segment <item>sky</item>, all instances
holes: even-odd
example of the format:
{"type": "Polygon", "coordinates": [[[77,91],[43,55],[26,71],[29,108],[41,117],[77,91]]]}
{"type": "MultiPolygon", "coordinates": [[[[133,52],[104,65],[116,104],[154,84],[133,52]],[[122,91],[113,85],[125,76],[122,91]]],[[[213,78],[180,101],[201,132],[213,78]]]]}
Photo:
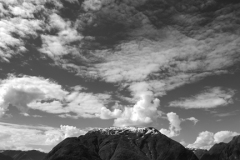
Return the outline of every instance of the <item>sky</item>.
{"type": "Polygon", "coordinates": [[[90,0],[0,0],[0,149],[28,150],[35,149],[48,152],[57,144],[67,137],[83,135],[90,130],[96,128],[136,126],[134,127],[154,127],[167,136],[180,143],[186,147],[208,149],[216,143],[229,141],[232,137],[240,134],[240,111],[239,107],[240,103],[239,93],[240,89],[240,3],[236,0],[90,0]]]}

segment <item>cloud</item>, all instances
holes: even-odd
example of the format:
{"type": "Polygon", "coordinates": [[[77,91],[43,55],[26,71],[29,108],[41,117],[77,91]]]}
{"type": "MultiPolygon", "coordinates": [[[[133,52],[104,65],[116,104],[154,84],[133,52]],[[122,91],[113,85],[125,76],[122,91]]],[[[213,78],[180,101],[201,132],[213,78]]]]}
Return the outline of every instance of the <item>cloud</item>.
{"type": "MultiPolygon", "coordinates": [[[[174,8],[179,8],[167,2],[159,2],[159,8],[155,8],[151,5],[151,1],[142,1],[137,4],[138,8],[129,1],[125,1],[115,6],[115,12],[110,8],[112,1],[102,7],[97,9],[97,14],[93,15],[89,25],[92,30],[83,29],[83,33],[91,35],[96,43],[101,43],[99,39],[105,36],[110,47],[106,49],[97,49],[91,52],[101,60],[97,63],[94,63],[91,67],[86,69],[92,77],[99,77],[108,82],[121,84],[124,86],[129,86],[129,90],[132,91],[133,86],[142,83],[147,83],[146,90],[154,92],[154,94],[162,96],[168,91],[189,83],[195,82],[211,75],[224,74],[229,67],[235,65],[240,59],[236,59],[238,47],[236,47],[240,39],[234,33],[222,30],[222,22],[212,19],[205,20],[204,12],[193,15],[184,11],[180,13],[173,9],[168,12],[165,11],[166,6],[174,8]],[[128,20],[121,20],[121,26],[124,28],[133,27],[125,30],[120,27],[116,30],[109,30],[108,34],[104,32],[100,35],[98,33],[106,26],[111,26],[116,24],[116,20],[128,17],[133,18],[132,13],[137,16],[136,21],[128,20]],[[124,38],[115,38],[111,39],[116,33],[124,38]],[[165,12],[165,17],[162,13],[159,19],[159,12],[165,12]],[[110,45],[112,41],[117,41],[115,45],[110,45]],[[176,20],[182,16],[181,22],[176,20]],[[206,21],[207,25],[200,25],[206,21]],[[136,27],[132,24],[138,24],[136,27]],[[216,29],[217,25],[220,29],[216,29]],[[117,12],[121,10],[124,12],[117,12]],[[102,17],[108,17],[107,19],[102,17]]],[[[238,31],[237,26],[233,30],[238,31]]],[[[217,16],[222,17],[216,12],[217,16]]],[[[220,10],[223,8],[216,7],[220,10]]],[[[141,92],[137,93],[132,94],[141,94],[141,92]]],[[[197,4],[193,4],[200,8],[197,4]]],[[[234,13],[233,17],[237,17],[234,13]]]]}
{"type": "Polygon", "coordinates": [[[83,6],[84,10],[88,11],[89,10],[95,10],[93,11],[98,10],[101,8],[102,4],[101,0],[85,0],[83,4],[83,6]]]}
{"type": "Polygon", "coordinates": [[[233,116],[238,114],[239,110],[234,110],[236,111],[226,112],[224,113],[212,112],[215,117],[224,117],[233,116]]]}
{"type": "Polygon", "coordinates": [[[121,113],[122,115],[122,110],[118,109],[113,109],[115,110],[111,112],[110,110],[105,107],[102,107],[101,110],[101,116],[100,114],[101,119],[111,119],[120,117],[121,113]]]}
{"type": "Polygon", "coordinates": [[[194,117],[192,117],[184,119],[179,118],[179,117],[176,113],[172,112],[168,112],[170,113],[167,113],[167,118],[169,122],[170,126],[169,125],[169,129],[160,129],[160,132],[165,135],[169,137],[174,137],[179,135],[181,130],[182,130],[181,126],[180,126],[182,122],[183,122],[187,120],[192,121],[196,126],[196,124],[199,120],[194,117]]]}
{"type": "Polygon", "coordinates": [[[106,102],[107,103],[111,96],[107,94],[96,94],[84,92],[81,92],[81,88],[79,86],[75,86],[73,92],[72,90],[68,91],[64,90],[61,85],[47,79],[39,77],[26,76],[20,77],[16,77],[12,76],[7,79],[1,81],[0,86],[0,115],[3,115],[8,109],[9,105],[12,105],[18,108],[24,115],[30,115],[27,113],[29,109],[40,110],[46,112],[63,116],[64,115],[71,115],[68,113],[74,113],[76,117],[86,117],[90,118],[95,117],[100,117],[101,112],[101,108],[105,107],[106,102]]]}
{"type": "Polygon", "coordinates": [[[194,123],[195,126],[196,124],[199,120],[194,117],[190,117],[190,118],[185,119],[191,121],[194,123]]]}
{"type": "Polygon", "coordinates": [[[239,135],[239,133],[230,131],[220,131],[214,134],[214,133],[207,131],[206,131],[199,133],[199,134],[196,140],[193,144],[190,144],[186,147],[191,148],[195,148],[208,149],[214,145],[216,143],[224,142],[224,140],[228,140],[227,139],[237,135],[239,135]]]}
{"type": "Polygon", "coordinates": [[[13,76],[9,78],[1,81],[0,88],[0,100],[1,108],[3,111],[7,110],[9,104],[16,106],[21,112],[27,112],[29,103],[39,100],[48,99],[62,99],[67,92],[63,90],[61,86],[49,80],[38,77],[26,77],[28,76],[17,78],[13,76]]]}
{"type": "Polygon", "coordinates": [[[15,55],[27,52],[25,39],[29,37],[40,37],[42,44],[36,48],[40,52],[52,58],[57,65],[72,72],[75,71],[78,76],[94,78],[100,78],[108,82],[121,84],[124,86],[130,86],[129,91],[135,85],[139,83],[146,83],[148,91],[152,91],[155,95],[162,96],[168,91],[180,86],[197,81],[207,76],[226,73],[226,69],[238,63],[237,53],[240,51],[238,45],[240,38],[236,33],[240,30],[233,18],[237,18],[237,14],[230,12],[232,6],[220,6],[217,2],[211,3],[200,2],[200,4],[195,4],[187,5],[186,10],[181,9],[182,4],[174,5],[169,2],[160,1],[156,3],[160,6],[156,9],[150,0],[128,1],[112,1],[86,0],[82,3],[76,0],[70,1],[26,1],[22,2],[18,1],[13,1],[9,2],[1,1],[2,6],[6,5],[10,6],[4,9],[3,19],[1,22],[2,29],[0,33],[4,39],[0,44],[1,48],[0,55],[4,61],[8,62],[15,55]],[[206,18],[204,9],[216,4],[215,10],[208,14],[216,16],[214,19],[206,18]],[[229,12],[221,12],[227,8],[229,8],[229,12]],[[200,10],[192,9],[192,5],[200,10]],[[197,14],[189,14],[189,10],[197,14]],[[12,33],[19,35],[17,39],[12,33]],[[84,66],[83,62],[87,62],[88,66],[84,66]],[[225,21],[231,21],[231,23],[222,23],[225,21]],[[165,8],[173,8],[168,10],[165,8]],[[183,12],[176,12],[180,10],[183,12]]]}
{"type": "Polygon", "coordinates": [[[117,126],[121,127],[128,126],[144,126],[149,125],[154,122],[155,119],[160,116],[161,112],[157,110],[159,106],[160,102],[158,98],[154,99],[154,98],[151,92],[147,92],[149,93],[142,93],[139,97],[139,99],[136,104],[132,107],[123,107],[122,109],[116,108],[112,111],[106,108],[102,108],[101,110],[101,114],[102,118],[106,119],[107,118],[115,118],[113,126],[117,126]]]}
{"type": "Polygon", "coordinates": [[[61,125],[60,128],[61,130],[64,134],[64,138],[71,137],[77,137],[86,133],[86,131],[81,130],[76,127],[67,125],[61,125]]]}
{"type": "Polygon", "coordinates": [[[232,103],[232,97],[234,96],[235,92],[234,90],[228,89],[227,90],[220,87],[213,87],[215,88],[210,88],[206,90],[201,93],[194,96],[190,98],[186,98],[184,99],[171,102],[169,106],[172,107],[179,107],[187,109],[194,108],[214,108],[220,106],[225,106],[231,103],[232,103]]]}
{"type": "Polygon", "coordinates": [[[214,138],[214,142],[217,143],[223,142],[225,139],[235,136],[239,135],[240,134],[236,132],[226,131],[220,131],[216,133],[215,132],[214,138]]]}
{"type": "Polygon", "coordinates": [[[1,48],[0,51],[0,55],[1,61],[8,62],[13,57],[20,54],[24,54],[27,50],[26,46],[24,41],[29,38],[32,37],[36,38],[38,35],[37,31],[41,30],[44,25],[43,21],[34,18],[34,14],[36,13],[38,9],[42,7],[40,3],[33,3],[30,1],[21,3],[18,1],[0,1],[1,10],[3,14],[1,15],[0,28],[1,28],[0,33],[0,38],[5,40],[0,40],[0,44],[1,48]]]}
{"type": "MultiPolygon", "coordinates": [[[[100,1],[96,0],[86,0],[82,3],[76,0],[60,1],[53,0],[49,1],[7,1],[1,0],[0,40],[0,55],[2,61],[10,62],[12,58],[20,55],[24,58],[29,45],[41,53],[39,58],[46,56],[52,58],[54,64],[84,78],[100,79],[109,83],[119,84],[130,91],[135,102],[140,96],[145,101],[141,95],[151,91],[153,101],[157,96],[163,96],[169,91],[189,83],[195,82],[208,76],[228,73],[225,71],[239,62],[239,29],[237,20],[238,12],[234,12],[233,5],[220,5],[216,2],[210,3],[203,2],[186,5],[184,10],[180,2],[175,5],[166,1],[156,1],[154,6],[151,0],[100,1]],[[40,44],[34,44],[29,39],[35,39],[38,36],[40,44]],[[209,12],[209,7],[214,10],[209,12]],[[206,13],[210,16],[205,17],[206,13]]],[[[130,125],[148,124],[154,120],[156,116],[151,110],[157,111],[156,102],[149,108],[138,105],[141,101],[132,107],[127,106],[119,109],[112,109],[105,106],[109,98],[108,94],[98,94],[75,91],[66,91],[63,97],[42,98],[39,96],[50,96],[40,89],[39,93],[31,94],[24,91],[25,100],[23,104],[18,103],[23,101],[16,98],[16,102],[10,99],[3,98],[3,103],[16,105],[23,110],[29,108],[41,110],[50,113],[57,114],[62,117],[91,117],[114,118],[117,126],[120,121],[130,125]],[[147,110],[147,115],[142,114],[141,107],[147,110]]],[[[207,102],[196,96],[191,100],[202,103],[206,106],[197,105],[197,108],[209,108],[229,104],[233,95],[232,91],[224,91],[216,89],[218,97],[213,97],[207,102]]],[[[182,102],[186,104],[185,108],[191,108],[191,102],[186,100],[182,102]]],[[[14,89],[9,95],[16,94],[20,99],[20,94],[14,89]]],[[[0,114],[4,114],[8,107],[3,107],[0,114]]]]}
{"type": "Polygon", "coordinates": [[[208,131],[204,131],[204,132],[199,133],[199,135],[196,140],[193,144],[189,144],[188,147],[190,148],[194,148],[209,149],[214,143],[214,133],[208,131]]]}
{"type": "Polygon", "coordinates": [[[60,128],[56,128],[44,126],[34,126],[22,125],[6,123],[1,122],[0,125],[0,138],[1,140],[0,145],[1,149],[10,149],[21,150],[40,149],[46,152],[50,151],[45,149],[46,146],[52,147],[64,139],[68,137],[74,136],[78,136],[82,135],[86,133],[86,131],[84,130],[79,129],[73,126],[63,125],[60,126],[60,128]],[[31,147],[35,145],[39,147],[40,145],[40,148],[33,148],[31,147]]]}
{"type": "MultiPolygon", "coordinates": [[[[139,94],[138,100],[134,106],[126,106],[116,105],[110,109],[103,107],[101,109],[101,116],[99,116],[103,119],[114,119],[114,126],[118,126],[122,127],[127,126],[147,126],[152,125],[152,124],[157,122],[158,118],[165,118],[164,113],[160,110],[158,109],[160,105],[160,100],[156,98],[154,100],[154,96],[152,92],[142,92],[142,94],[139,94]]],[[[199,120],[194,117],[187,118],[185,119],[179,118],[179,117],[176,113],[170,112],[171,113],[167,113],[167,118],[170,124],[169,129],[169,130],[165,129],[161,129],[160,132],[170,137],[177,136],[180,134],[181,129],[180,124],[185,121],[192,121],[196,126],[196,124],[199,120]]]]}
{"type": "Polygon", "coordinates": [[[170,124],[169,129],[170,130],[164,129],[160,129],[160,132],[163,134],[168,135],[166,136],[171,137],[178,136],[180,133],[181,129],[180,125],[182,121],[176,113],[170,112],[171,113],[167,113],[167,117],[169,121],[170,124]]]}

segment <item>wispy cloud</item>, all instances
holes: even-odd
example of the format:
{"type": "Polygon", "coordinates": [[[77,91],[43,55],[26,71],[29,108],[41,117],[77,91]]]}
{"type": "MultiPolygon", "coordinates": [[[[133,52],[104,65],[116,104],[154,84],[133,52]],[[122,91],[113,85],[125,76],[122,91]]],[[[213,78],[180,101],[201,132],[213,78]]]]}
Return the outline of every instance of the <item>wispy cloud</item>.
{"type": "Polygon", "coordinates": [[[218,113],[218,112],[212,114],[216,117],[224,117],[233,116],[238,114],[240,110],[234,110],[236,111],[222,113],[218,113]]]}
{"type": "Polygon", "coordinates": [[[198,14],[191,15],[186,12],[177,12],[180,8],[168,2],[159,1],[159,8],[154,8],[149,0],[133,1],[121,1],[117,6],[115,1],[86,0],[82,3],[79,1],[39,1],[35,2],[30,0],[25,2],[14,1],[9,2],[1,1],[1,5],[8,5],[9,7],[1,7],[4,12],[1,23],[2,27],[0,36],[4,37],[4,41],[0,44],[3,48],[0,52],[1,58],[5,61],[9,61],[13,56],[27,52],[26,43],[33,43],[26,40],[30,37],[39,38],[41,42],[36,48],[41,54],[52,58],[55,63],[61,67],[70,71],[74,71],[79,76],[91,78],[100,78],[107,82],[118,83],[128,87],[131,92],[131,86],[142,82],[148,84],[148,91],[152,91],[156,95],[164,95],[168,91],[188,83],[194,82],[210,75],[226,73],[227,68],[234,65],[239,62],[239,58],[237,54],[239,50],[238,46],[240,39],[237,35],[239,28],[234,20],[238,15],[234,12],[220,12],[225,8],[231,8],[232,6],[222,6],[212,2],[211,5],[216,5],[216,10],[208,14],[213,14],[217,17],[213,19],[206,18],[204,9],[209,7],[209,3],[193,4],[202,12],[197,12],[198,14]],[[173,7],[178,9],[169,10],[166,14],[156,14],[167,8],[173,7]],[[232,20],[231,23],[222,23],[227,20],[228,21],[232,20]],[[201,25],[205,20],[208,25],[201,25]],[[154,22],[153,19],[157,20],[159,23],[154,22]],[[231,31],[226,29],[231,27],[231,31]],[[71,10],[68,6],[72,6],[71,10]],[[99,12],[91,12],[97,10],[99,12]]]}
{"type": "Polygon", "coordinates": [[[230,89],[224,89],[220,87],[213,87],[215,88],[210,88],[204,91],[203,92],[189,98],[185,98],[171,102],[169,106],[172,107],[179,107],[187,109],[196,108],[214,108],[220,106],[225,106],[231,103],[232,103],[232,97],[234,96],[235,92],[234,90],[230,89]]]}

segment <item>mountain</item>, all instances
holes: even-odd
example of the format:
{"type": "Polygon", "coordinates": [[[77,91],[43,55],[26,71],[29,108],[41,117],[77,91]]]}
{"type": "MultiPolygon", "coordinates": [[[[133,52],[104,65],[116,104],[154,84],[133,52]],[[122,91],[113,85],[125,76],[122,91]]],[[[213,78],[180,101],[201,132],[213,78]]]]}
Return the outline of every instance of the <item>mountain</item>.
{"type": "Polygon", "coordinates": [[[198,158],[199,159],[206,153],[209,151],[204,149],[190,148],[186,148],[188,149],[194,153],[198,158]]]}
{"type": "Polygon", "coordinates": [[[206,153],[202,156],[200,160],[240,160],[240,134],[239,136],[235,136],[229,143],[222,143],[216,144],[206,153]]]}
{"type": "Polygon", "coordinates": [[[112,127],[105,129],[95,129],[88,132],[88,133],[77,138],[77,137],[68,138],[64,140],[52,149],[46,157],[45,160],[198,160],[194,153],[186,149],[179,143],[160,133],[159,131],[152,127],[144,128],[127,127],[123,128],[112,127]]]}
{"type": "MultiPolygon", "coordinates": [[[[43,160],[46,155],[47,154],[39,151],[33,150],[28,151],[12,150],[6,150],[1,153],[5,155],[5,156],[9,156],[10,157],[14,160],[43,160]]],[[[2,160],[1,157],[0,160],[2,160]]]]}
{"type": "Polygon", "coordinates": [[[0,160],[14,160],[9,156],[7,156],[1,153],[0,154],[0,160]]]}

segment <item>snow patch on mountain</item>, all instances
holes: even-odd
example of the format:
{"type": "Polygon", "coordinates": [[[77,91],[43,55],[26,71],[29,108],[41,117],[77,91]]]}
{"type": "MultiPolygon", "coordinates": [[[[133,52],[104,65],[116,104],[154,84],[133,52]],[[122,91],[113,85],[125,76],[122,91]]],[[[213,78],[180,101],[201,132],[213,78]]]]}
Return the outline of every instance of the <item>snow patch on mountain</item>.
{"type": "Polygon", "coordinates": [[[139,134],[139,133],[142,134],[160,134],[160,132],[156,129],[152,127],[112,127],[108,128],[102,128],[94,129],[90,131],[89,132],[89,133],[98,132],[99,132],[104,135],[120,135],[132,133],[139,134]]]}

